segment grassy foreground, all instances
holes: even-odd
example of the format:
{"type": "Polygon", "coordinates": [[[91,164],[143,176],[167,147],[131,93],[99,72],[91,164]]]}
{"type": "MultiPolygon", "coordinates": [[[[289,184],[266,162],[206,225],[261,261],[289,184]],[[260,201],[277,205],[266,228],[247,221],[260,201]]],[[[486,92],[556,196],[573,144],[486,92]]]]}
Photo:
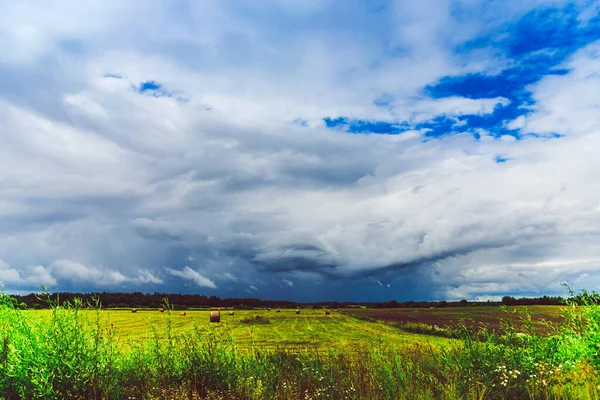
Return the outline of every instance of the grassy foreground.
{"type": "Polygon", "coordinates": [[[180,316],[178,312],[131,313],[84,309],[79,302],[63,307],[53,306],[49,312],[21,311],[10,297],[0,294],[0,399],[42,399],[65,398],[96,399],[186,399],[190,398],[257,399],[465,399],[499,398],[516,399],[541,398],[599,398],[600,342],[600,307],[592,304],[593,296],[584,296],[591,304],[581,307],[565,307],[560,324],[550,327],[550,334],[540,335],[525,313],[522,317],[523,327],[518,331],[510,318],[506,318],[501,335],[461,324],[454,331],[455,340],[405,333],[389,326],[341,315],[327,317],[318,311],[298,316],[288,311],[268,317],[271,323],[263,325],[242,324],[249,315],[241,312],[217,325],[207,323],[205,314],[180,316]],[[430,338],[436,345],[427,344],[430,338]]]}

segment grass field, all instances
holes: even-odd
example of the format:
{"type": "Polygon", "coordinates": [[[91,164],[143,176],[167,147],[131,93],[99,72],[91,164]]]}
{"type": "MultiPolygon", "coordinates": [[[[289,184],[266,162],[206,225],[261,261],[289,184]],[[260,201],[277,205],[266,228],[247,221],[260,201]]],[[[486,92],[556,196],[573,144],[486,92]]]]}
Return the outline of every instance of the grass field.
{"type": "MultiPolygon", "coordinates": [[[[180,316],[181,312],[161,313],[156,309],[139,309],[133,314],[130,309],[118,310],[103,310],[101,314],[102,324],[113,328],[116,335],[124,345],[133,341],[146,340],[157,333],[163,339],[168,319],[175,335],[193,331],[206,334],[213,332],[231,337],[239,349],[260,348],[295,350],[308,348],[331,349],[352,349],[362,346],[384,345],[394,347],[416,344],[448,345],[452,342],[421,329],[417,334],[402,329],[405,323],[415,323],[445,327],[464,321],[470,325],[485,324],[492,330],[499,329],[501,319],[510,316],[518,326],[520,313],[527,311],[536,327],[544,331],[543,321],[560,321],[561,306],[535,306],[530,307],[509,307],[505,312],[496,307],[478,307],[443,309],[346,309],[326,315],[323,310],[305,309],[297,316],[294,309],[282,309],[279,314],[274,310],[235,310],[234,316],[228,316],[229,309],[221,311],[221,323],[209,323],[210,309],[186,310],[186,316],[180,316]],[[257,316],[268,319],[269,324],[248,324],[241,321],[257,316]]],[[[50,318],[51,310],[27,310],[32,318],[50,318]]],[[[90,320],[95,318],[95,311],[82,309],[82,315],[90,320]]]]}
{"type": "Polygon", "coordinates": [[[209,310],[168,311],[161,314],[158,310],[113,310],[89,309],[78,303],[61,307],[51,304],[52,310],[21,310],[6,296],[0,295],[0,399],[61,398],[98,399],[399,399],[598,399],[600,391],[600,307],[593,303],[583,306],[518,309],[445,309],[341,310],[326,316],[323,310],[302,309],[300,316],[293,310],[235,310],[235,316],[228,316],[228,310],[221,311],[221,323],[209,323],[209,310]],[[446,324],[466,317],[485,320],[503,326],[501,330],[477,330],[470,324],[458,323],[450,330],[443,330],[453,338],[439,337],[438,332],[421,328],[429,323],[446,324]],[[542,316],[556,322],[542,333],[537,325],[542,316]],[[407,323],[419,324],[417,331],[434,335],[406,332],[407,323]],[[269,323],[254,324],[243,323],[257,317],[269,323]],[[501,325],[496,321],[509,315],[501,325]]]}
{"type": "MultiPolygon", "coordinates": [[[[293,349],[312,348],[330,349],[339,348],[354,348],[360,345],[367,346],[382,344],[393,346],[403,346],[408,344],[429,342],[436,345],[445,344],[446,339],[425,337],[418,334],[407,333],[382,323],[362,321],[337,311],[325,316],[324,310],[303,310],[299,316],[291,309],[282,309],[279,314],[274,310],[236,310],[234,316],[229,316],[227,311],[221,311],[221,323],[209,323],[209,310],[186,310],[186,316],[181,316],[179,312],[173,312],[170,317],[173,331],[179,333],[194,331],[207,334],[212,331],[220,335],[230,335],[237,347],[243,349],[252,347],[293,349]],[[241,320],[258,316],[268,319],[268,324],[241,323],[241,320]]],[[[153,326],[163,338],[169,316],[156,310],[138,310],[135,314],[128,310],[106,310],[101,313],[105,323],[113,325],[117,336],[124,340],[143,339],[153,335],[153,326]]],[[[41,316],[49,311],[28,311],[41,316]]],[[[93,315],[92,311],[83,311],[90,319],[93,315]]]]}
{"type": "MultiPolygon", "coordinates": [[[[282,309],[279,314],[274,310],[235,310],[233,317],[228,315],[229,310],[221,310],[221,323],[209,323],[210,309],[186,310],[186,315],[181,317],[181,311],[173,311],[170,316],[173,331],[178,334],[194,330],[205,334],[215,330],[218,334],[231,336],[238,348],[256,347],[293,349],[310,348],[353,348],[357,345],[385,344],[391,346],[403,346],[416,343],[429,343],[435,345],[448,345],[449,341],[432,335],[409,333],[397,328],[395,324],[408,322],[447,327],[463,321],[470,325],[483,324],[489,326],[491,330],[499,329],[501,318],[511,317],[518,326],[521,312],[527,311],[536,327],[543,327],[543,321],[559,322],[562,306],[540,306],[520,307],[516,306],[503,311],[498,307],[475,307],[436,309],[343,309],[325,316],[324,310],[303,309],[297,316],[294,309],[282,309]],[[269,324],[247,324],[240,321],[258,316],[268,319],[269,324]]],[[[117,336],[124,341],[141,340],[154,335],[154,327],[162,338],[169,317],[167,313],[161,313],[156,309],[139,309],[133,314],[130,309],[113,309],[101,311],[102,324],[113,328],[117,336]]],[[[32,318],[50,318],[51,310],[27,310],[32,318]]],[[[90,320],[96,316],[94,310],[81,310],[82,314],[90,320]]]]}

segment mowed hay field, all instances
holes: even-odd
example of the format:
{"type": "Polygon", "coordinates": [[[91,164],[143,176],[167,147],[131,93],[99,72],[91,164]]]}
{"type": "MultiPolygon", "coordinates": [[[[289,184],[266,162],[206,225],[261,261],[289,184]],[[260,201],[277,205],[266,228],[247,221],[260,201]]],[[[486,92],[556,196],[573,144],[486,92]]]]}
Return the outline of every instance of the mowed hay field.
{"type": "MultiPolygon", "coordinates": [[[[171,327],[175,335],[193,331],[209,334],[215,332],[221,337],[230,336],[238,349],[262,348],[295,350],[308,348],[333,349],[354,348],[373,345],[402,346],[421,343],[427,343],[437,346],[449,344],[449,340],[442,338],[404,332],[385,323],[365,321],[344,313],[332,311],[330,315],[326,315],[324,310],[305,309],[298,316],[293,309],[283,309],[278,313],[274,310],[235,310],[235,316],[228,315],[229,310],[220,310],[221,321],[217,323],[209,322],[210,309],[185,310],[185,316],[180,315],[183,311],[161,312],[155,309],[139,309],[134,313],[129,310],[104,310],[100,311],[101,323],[105,326],[110,326],[123,344],[154,337],[155,329],[160,337],[164,337],[170,319],[171,327]],[[241,321],[258,317],[267,318],[270,323],[245,323],[241,321]]],[[[29,310],[24,312],[34,318],[49,318],[52,312],[48,310],[29,310]]],[[[96,312],[92,310],[81,310],[82,315],[91,320],[96,319],[96,312]]]]}
{"type": "Polygon", "coordinates": [[[533,306],[515,306],[507,307],[503,310],[499,307],[493,306],[438,308],[407,308],[385,309],[343,309],[345,314],[369,321],[384,322],[401,324],[406,323],[420,323],[428,325],[443,327],[451,327],[461,322],[473,327],[483,325],[492,330],[497,330],[501,329],[502,320],[508,318],[517,326],[521,325],[521,316],[525,313],[530,317],[533,326],[541,331],[547,331],[546,321],[557,323],[561,321],[562,306],[547,306],[535,305],[533,306]]]}

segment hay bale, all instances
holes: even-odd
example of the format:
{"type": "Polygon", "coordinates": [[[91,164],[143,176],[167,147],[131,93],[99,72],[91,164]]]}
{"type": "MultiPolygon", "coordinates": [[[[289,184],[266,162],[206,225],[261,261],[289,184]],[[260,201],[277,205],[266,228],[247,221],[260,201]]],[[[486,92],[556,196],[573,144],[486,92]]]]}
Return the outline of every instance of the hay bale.
{"type": "Polygon", "coordinates": [[[266,311],[270,311],[271,309],[267,307],[266,310],[266,311]]]}
{"type": "Polygon", "coordinates": [[[133,313],[136,313],[138,311],[136,310],[138,309],[135,308],[131,309],[132,314],[133,313]]]}
{"type": "Polygon", "coordinates": [[[325,315],[330,315],[331,313],[331,311],[330,310],[326,310],[325,313],[325,315]]]}
{"type": "Polygon", "coordinates": [[[279,313],[280,311],[280,309],[277,309],[276,312],[279,313]]]}
{"type": "Polygon", "coordinates": [[[298,314],[300,314],[300,310],[298,308],[295,313],[298,314]]]}
{"type": "Polygon", "coordinates": [[[210,312],[210,322],[216,322],[214,323],[220,322],[220,312],[218,311],[214,311],[210,312]]]}
{"type": "Polygon", "coordinates": [[[162,313],[166,310],[164,308],[160,308],[159,311],[160,312],[162,313]]]}
{"type": "Polygon", "coordinates": [[[230,311],[229,314],[229,316],[234,316],[234,311],[230,311]]]}
{"type": "Polygon", "coordinates": [[[180,316],[186,316],[186,312],[182,312],[181,314],[180,312],[180,316]]]}

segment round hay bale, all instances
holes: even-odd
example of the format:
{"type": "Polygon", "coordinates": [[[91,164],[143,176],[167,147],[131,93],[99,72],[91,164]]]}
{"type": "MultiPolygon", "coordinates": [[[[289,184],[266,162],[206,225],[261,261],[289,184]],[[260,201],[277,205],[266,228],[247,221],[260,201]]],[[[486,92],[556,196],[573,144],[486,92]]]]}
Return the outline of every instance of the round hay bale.
{"type": "Polygon", "coordinates": [[[298,308],[295,313],[298,314],[300,314],[300,310],[298,308]]]}
{"type": "Polygon", "coordinates": [[[164,308],[160,308],[159,311],[160,312],[162,313],[166,310],[164,308]]]}
{"type": "Polygon", "coordinates": [[[210,312],[210,322],[216,322],[214,323],[220,322],[220,312],[218,311],[214,311],[210,312]]]}
{"type": "Polygon", "coordinates": [[[280,309],[277,309],[276,312],[279,313],[280,311],[280,309]]]}
{"type": "Polygon", "coordinates": [[[325,315],[330,315],[331,313],[331,311],[330,310],[326,310],[325,313],[325,315]]]}
{"type": "Polygon", "coordinates": [[[267,307],[266,310],[266,311],[270,311],[271,309],[267,307]]]}
{"type": "Polygon", "coordinates": [[[180,312],[180,316],[186,316],[186,312],[182,312],[181,314],[180,312]]]}
{"type": "Polygon", "coordinates": [[[230,311],[229,314],[230,316],[234,316],[234,311],[230,311]]]}
{"type": "Polygon", "coordinates": [[[132,314],[133,313],[136,313],[138,311],[136,310],[138,309],[135,308],[131,309],[132,314]]]}

